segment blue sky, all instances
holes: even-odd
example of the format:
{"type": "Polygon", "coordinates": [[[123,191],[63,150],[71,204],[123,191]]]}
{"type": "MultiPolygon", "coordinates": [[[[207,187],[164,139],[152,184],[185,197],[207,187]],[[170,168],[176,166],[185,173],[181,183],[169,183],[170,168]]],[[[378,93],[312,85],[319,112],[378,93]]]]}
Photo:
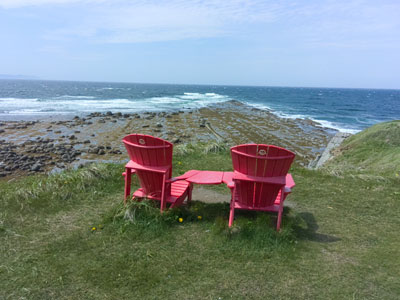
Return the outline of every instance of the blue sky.
{"type": "Polygon", "coordinates": [[[0,74],[19,74],[35,76],[44,79],[131,82],[250,85],[381,88],[400,88],[400,1],[341,1],[301,1],[215,0],[211,1],[191,0],[150,1],[94,0],[0,0],[0,74]]]}

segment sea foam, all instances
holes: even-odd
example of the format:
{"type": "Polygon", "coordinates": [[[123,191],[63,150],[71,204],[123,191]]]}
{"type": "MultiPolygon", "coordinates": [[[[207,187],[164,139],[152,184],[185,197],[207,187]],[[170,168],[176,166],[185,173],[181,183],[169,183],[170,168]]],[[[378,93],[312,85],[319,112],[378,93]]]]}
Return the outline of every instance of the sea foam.
{"type": "Polygon", "coordinates": [[[287,119],[301,119],[305,120],[308,119],[313,121],[318,124],[316,125],[321,127],[333,129],[342,132],[354,134],[360,132],[361,130],[353,128],[343,126],[326,120],[317,119],[312,117],[308,115],[300,114],[295,114],[297,113],[292,114],[273,109],[269,106],[262,104],[246,102],[247,105],[263,110],[266,110],[280,118],[287,119]]]}
{"type": "Polygon", "coordinates": [[[86,96],[78,95],[76,96],[66,95],[44,98],[0,98],[0,110],[5,114],[23,115],[32,114],[74,114],[96,112],[103,112],[107,111],[132,113],[146,111],[165,111],[178,110],[184,108],[192,109],[204,107],[211,104],[231,100],[229,97],[213,93],[194,93],[189,92],[171,96],[164,96],[135,99],[119,98],[121,99],[104,99],[93,96],[86,96]]]}

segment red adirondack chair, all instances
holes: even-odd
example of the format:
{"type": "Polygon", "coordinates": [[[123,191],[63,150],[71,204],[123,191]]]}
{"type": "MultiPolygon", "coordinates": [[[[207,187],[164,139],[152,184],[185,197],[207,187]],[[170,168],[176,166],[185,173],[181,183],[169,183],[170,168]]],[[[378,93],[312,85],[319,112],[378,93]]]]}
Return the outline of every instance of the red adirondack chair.
{"type": "MultiPolygon", "coordinates": [[[[134,192],[132,200],[136,198],[145,198],[161,200],[161,211],[165,210],[167,202],[171,204],[170,207],[179,206],[188,196],[188,202],[191,202],[191,192],[192,188],[189,182],[181,179],[171,178],[172,170],[172,164],[173,144],[165,140],[147,135],[139,134],[131,134],[123,138],[124,143],[130,158],[130,160],[126,167],[127,172],[124,173],[127,184],[131,180],[126,177],[131,175],[131,169],[138,176],[141,188],[134,192]]],[[[126,191],[128,187],[126,183],[125,191],[125,195],[130,194],[126,191]]]]}
{"type": "Polygon", "coordinates": [[[291,192],[291,188],[295,185],[291,175],[287,173],[294,159],[295,154],[288,150],[272,145],[254,144],[238,145],[231,148],[231,153],[234,171],[233,178],[233,186],[231,186],[232,195],[230,209],[229,226],[233,226],[234,214],[235,209],[239,209],[263,211],[278,212],[277,228],[278,232],[280,228],[284,201],[287,195],[291,192]]]}

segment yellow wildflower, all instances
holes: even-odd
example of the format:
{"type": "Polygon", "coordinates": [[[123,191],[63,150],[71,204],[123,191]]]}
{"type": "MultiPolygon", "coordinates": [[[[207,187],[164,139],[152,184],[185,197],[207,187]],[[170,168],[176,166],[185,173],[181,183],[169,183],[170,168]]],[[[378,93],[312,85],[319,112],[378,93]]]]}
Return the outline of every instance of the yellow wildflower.
{"type": "Polygon", "coordinates": [[[181,224],[183,222],[183,218],[179,218],[178,220],[181,224]]]}
{"type": "Polygon", "coordinates": [[[202,220],[202,216],[200,215],[198,216],[197,217],[198,220],[202,220]]]}
{"type": "Polygon", "coordinates": [[[92,231],[95,231],[97,228],[96,227],[92,227],[92,231]]]}

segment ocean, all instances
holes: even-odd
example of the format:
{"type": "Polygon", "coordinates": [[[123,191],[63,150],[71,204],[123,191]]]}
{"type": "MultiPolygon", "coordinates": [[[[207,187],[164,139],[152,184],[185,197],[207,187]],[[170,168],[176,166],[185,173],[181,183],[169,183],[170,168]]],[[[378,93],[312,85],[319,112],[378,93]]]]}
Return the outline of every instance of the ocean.
{"type": "Polygon", "coordinates": [[[355,133],[374,124],[385,121],[400,119],[400,90],[354,89],[323,88],[278,87],[191,85],[88,82],[9,80],[0,80],[0,120],[22,120],[34,117],[38,119],[58,115],[80,115],[95,112],[115,112],[130,113],[148,111],[166,111],[199,108],[214,104],[232,100],[236,100],[258,108],[268,110],[282,118],[297,118],[314,120],[323,126],[345,132],[355,133]]]}

